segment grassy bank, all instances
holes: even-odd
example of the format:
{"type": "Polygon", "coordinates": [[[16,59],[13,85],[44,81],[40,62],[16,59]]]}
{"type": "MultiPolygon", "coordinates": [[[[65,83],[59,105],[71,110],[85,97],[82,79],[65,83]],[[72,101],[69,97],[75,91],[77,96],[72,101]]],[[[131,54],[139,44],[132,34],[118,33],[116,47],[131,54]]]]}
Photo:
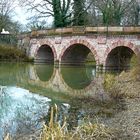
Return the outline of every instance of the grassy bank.
{"type": "Polygon", "coordinates": [[[33,60],[28,58],[25,53],[24,51],[23,53],[23,51],[19,49],[14,46],[3,44],[5,45],[1,44],[0,47],[0,61],[33,61],[33,60]]]}

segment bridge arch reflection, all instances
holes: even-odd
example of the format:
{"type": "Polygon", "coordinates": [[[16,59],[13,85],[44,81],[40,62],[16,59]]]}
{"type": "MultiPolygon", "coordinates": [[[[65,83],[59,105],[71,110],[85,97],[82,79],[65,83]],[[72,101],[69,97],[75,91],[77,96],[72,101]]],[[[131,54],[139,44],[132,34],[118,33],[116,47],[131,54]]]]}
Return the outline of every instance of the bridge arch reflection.
{"type": "Polygon", "coordinates": [[[29,72],[30,82],[35,83],[40,83],[39,85],[47,86],[49,83],[50,82],[54,79],[55,73],[54,66],[52,65],[47,65],[38,64],[34,65],[30,65],[29,70],[29,72]]]}
{"type": "Polygon", "coordinates": [[[89,84],[90,86],[90,84],[93,79],[91,78],[94,78],[95,75],[91,75],[93,74],[92,71],[93,70],[95,70],[95,68],[91,67],[85,68],[87,67],[76,67],[78,66],[72,67],[70,66],[66,67],[68,66],[65,66],[61,67],[61,78],[64,82],[65,83],[70,87],[73,89],[77,89],[78,90],[86,88],[89,84]]]}
{"type": "Polygon", "coordinates": [[[45,69],[43,70],[39,70],[43,67],[39,65],[35,65],[30,67],[30,82],[35,84],[41,87],[48,88],[56,92],[61,92],[72,95],[84,95],[93,94],[96,89],[95,87],[98,82],[96,84],[95,78],[97,81],[95,73],[95,68],[91,67],[91,68],[87,70],[85,66],[85,68],[67,68],[65,67],[60,69],[56,68],[55,68],[48,70],[46,66],[46,72],[48,71],[49,71],[50,76],[46,76],[50,78],[45,78],[46,73],[45,73],[45,69]],[[75,79],[78,78],[78,80],[75,79]],[[79,76],[78,74],[79,72],[79,76]],[[79,77],[76,77],[77,76],[79,77]]]}

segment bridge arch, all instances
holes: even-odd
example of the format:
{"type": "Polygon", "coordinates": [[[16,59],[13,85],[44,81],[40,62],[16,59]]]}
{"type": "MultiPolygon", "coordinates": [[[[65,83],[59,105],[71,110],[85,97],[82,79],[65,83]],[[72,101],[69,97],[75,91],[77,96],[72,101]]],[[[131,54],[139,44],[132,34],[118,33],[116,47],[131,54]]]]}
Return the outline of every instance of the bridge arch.
{"type": "MultiPolygon", "coordinates": [[[[79,62],[81,58],[84,57],[86,57],[89,52],[91,52],[93,54],[96,64],[96,65],[100,62],[98,62],[99,60],[96,49],[87,41],[83,39],[74,39],[76,40],[72,40],[64,46],[59,57],[60,64],[61,62],[62,64],[65,58],[66,60],[66,57],[70,57],[69,58],[73,56],[71,55],[72,56],[67,56],[70,55],[70,50],[73,54],[74,50],[74,48],[82,49],[82,51],[83,51],[82,53],[81,54],[82,57],[75,59],[72,60],[75,61],[76,61],[76,60],[77,59],[77,60],[77,62],[78,60],[79,62]],[[78,44],[79,48],[75,46],[77,46],[78,44]],[[83,55],[83,56],[82,56],[82,54],[83,52],[83,55]]],[[[79,52],[78,50],[77,52],[79,52]]],[[[76,52],[76,49],[75,50],[76,52]]],[[[81,61],[82,62],[82,59],[81,61]]]]}
{"type": "Polygon", "coordinates": [[[38,47],[36,48],[35,55],[35,61],[38,62],[54,62],[57,58],[57,54],[55,48],[52,44],[51,42],[47,41],[40,41],[38,47]]]}
{"type": "Polygon", "coordinates": [[[133,55],[134,55],[138,56],[140,53],[139,49],[131,42],[129,42],[122,40],[120,40],[111,44],[111,47],[108,47],[105,52],[105,61],[104,65],[106,68],[107,70],[107,67],[111,68],[111,70],[113,69],[120,70],[124,70],[129,68],[130,66],[130,61],[133,55]]]}

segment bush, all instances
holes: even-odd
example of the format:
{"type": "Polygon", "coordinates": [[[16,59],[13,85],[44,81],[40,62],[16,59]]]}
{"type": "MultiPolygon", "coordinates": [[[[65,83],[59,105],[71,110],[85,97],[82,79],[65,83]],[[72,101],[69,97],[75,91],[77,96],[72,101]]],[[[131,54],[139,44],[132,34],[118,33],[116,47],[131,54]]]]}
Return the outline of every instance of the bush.
{"type": "Polygon", "coordinates": [[[12,60],[17,61],[29,61],[28,57],[26,55],[23,51],[20,50],[15,47],[8,45],[0,45],[0,60],[4,61],[2,60],[14,61],[12,60]]]}
{"type": "Polygon", "coordinates": [[[130,75],[131,73],[131,78],[134,80],[139,80],[140,82],[140,56],[138,56],[134,55],[131,60],[131,65],[132,69],[130,75]]]}
{"type": "Polygon", "coordinates": [[[106,91],[110,90],[113,86],[115,82],[115,76],[112,74],[105,74],[104,79],[104,86],[105,90],[108,90],[106,91]]]}
{"type": "Polygon", "coordinates": [[[104,80],[104,87],[111,97],[116,98],[135,98],[140,97],[140,56],[138,56],[134,55],[131,60],[131,70],[128,72],[124,72],[124,71],[119,74],[119,76],[115,76],[111,74],[106,74],[104,80]]]}
{"type": "Polygon", "coordinates": [[[139,62],[139,58],[135,55],[133,55],[133,57],[131,59],[130,64],[131,68],[133,68],[137,66],[138,66],[139,62]]]}

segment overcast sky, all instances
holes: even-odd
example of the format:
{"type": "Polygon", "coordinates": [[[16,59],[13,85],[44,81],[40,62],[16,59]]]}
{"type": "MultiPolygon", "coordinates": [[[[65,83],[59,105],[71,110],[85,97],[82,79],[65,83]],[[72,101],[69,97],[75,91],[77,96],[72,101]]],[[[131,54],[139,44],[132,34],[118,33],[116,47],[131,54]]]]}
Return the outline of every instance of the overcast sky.
{"type": "MultiPolygon", "coordinates": [[[[25,25],[29,22],[28,21],[27,19],[31,16],[31,14],[29,10],[27,14],[27,9],[24,7],[22,7],[18,6],[18,3],[15,9],[15,13],[14,20],[18,21],[19,22],[24,25],[25,25]]],[[[54,18],[51,17],[47,18],[48,26],[52,23],[53,19],[54,18]]],[[[38,2],[41,0],[36,0],[38,2]]],[[[18,2],[18,0],[17,0],[17,4],[18,2]]]]}
{"type": "Polygon", "coordinates": [[[24,9],[18,6],[18,7],[15,8],[15,13],[14,20],[18,21],[22,24],[26,24],[27,22],[28,15],[24,9]]]}

